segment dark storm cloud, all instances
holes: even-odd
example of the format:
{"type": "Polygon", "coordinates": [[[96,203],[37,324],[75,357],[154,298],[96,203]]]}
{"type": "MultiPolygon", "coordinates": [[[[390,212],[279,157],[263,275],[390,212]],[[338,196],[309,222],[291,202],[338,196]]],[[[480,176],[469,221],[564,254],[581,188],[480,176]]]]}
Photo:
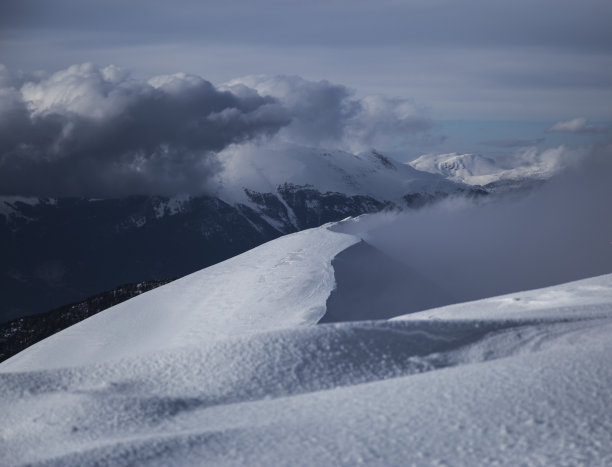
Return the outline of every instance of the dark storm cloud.
{"type": "Polygon", "coordinates": [[[148,82],[134,80],[114,67],[100,68],[87,64],[74,66],[39,81],[23,83],[18,90],[14,85],[16,80],[4,70],[0,92],[0,190],[5,194],[13,193],[54,196],[71,195],[112,196],[140,193],[170,194],[177,191],[202,192],[209,178],[216,170],[216,160],[210,155],[231,144],[274,133],[291,120],[287,111],[271,97],[263,97],[253,93],[239,97],[227,91],[220,91],[207,81],[195,76],[177,75],[156,78],[148,82]]]}
{"type": "Polygon", "coordinates": [[[361,112],[361,106],[359,102],[352,99],[352,92],[344,86],[331,83],[327,81],[309,81],[296,76],[255,76],[232,81],[228,84],[229,88],[238,93],[245,87],[257,90],[260,94],[270,96],[283,103],[294,118],[289,127],[284,130],[292,140],[302,143],[313,144],[335,143],[342,138],[348,121],[361,112]]]}
{"type": "Polygon", "coordinates": [[[55,73],[13,74],[0,65],[0,194],[51,196],[81,196],[106,197],[133,194],[153,194],[200,193],[208,190],[212,177],[222,168],[218,153],[230,145],[275,140],[311,146],[360,150],[374,146],[384,149],[403,144],[415,137],[427,136],[432,124],[426,113],[407,100],[374,97],[356,98],[347,87],[325,81],[310,81],[297,77],[252,77],[234,81],[223,87],[216,87],[199,76],[180,74],[155,77],[148,81],[137,80],[116,67],[99,68],[91,64],[73,66],[55,73]]]}
{"type": "Polygon", "coordinates": [[[335,147],[357,151],[378,147],[387,150],[400,148],[414,141],[430,138],[430,132],[434,125],[427,112],[408,99],[395,99],[378,96],[355,97],[353,92],[344,86],[324,81],[309,81],[297,76],[251,76],[232,81],[227,85],[230,90],[238,94],[242,88],[257,90],[259,94],[272,97],[282,103],[292,116],[292,122],[279,132],[279,136],[295,143],[313,146],[335,147]]]}

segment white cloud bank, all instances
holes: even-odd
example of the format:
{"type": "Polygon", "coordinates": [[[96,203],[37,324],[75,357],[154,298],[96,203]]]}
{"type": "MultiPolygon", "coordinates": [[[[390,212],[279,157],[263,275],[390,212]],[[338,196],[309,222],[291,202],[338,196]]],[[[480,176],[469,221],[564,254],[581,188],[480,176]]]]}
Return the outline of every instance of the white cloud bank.
{"type": "Polygon", "coordinates": [[[381,96],[368,96],[358,99],[350,88],[325,81],[309,81],[297,76],[249,76],[227,82],[225,88],[238,94],[255,90],[259,95],[272,97],[282,103],[292,116],[292,122],[279,132],[279,139],[293,143],[347,150],[356,152],[384,145],[386,149],[399,148],[413,140],[416,135],[427,134],[433,127],[433,122],[424,110],[408,99],[394,99],[381,96]]]}
{"type": "Polygon", "coordinates": [[[587,119],[583,117],[579,117],[570,120],[558,122],[546,131],[551,132],[557,132],[579,134],[591,134],[606,133],[609,129],[604,126],[592,125],[587,123],[587,119]]]}
{"type": "Polygon", "coordinates": [[[90,64],[81,64],[50,74],[17,75],[0,64],[0,194],[12,195],[113,197],[134,194],[153,194],[170,195],[182,192],[197,194],[208,191],[211,177],[220,170],[219,152],[231,145],[278,141],[321,147],[360,150],[384,143],[390,146],[404,144],[416,134],[426,134],[433,125],[428,117],[410,101],[376,97],[356,98],[348,88],[325,81],[310,81],[297,77],[249,77],[216,87],[199,76],[180,73],[156,77],[146,81],[133,78],[126,72],[114,66],[100,67],[90,64]]]}

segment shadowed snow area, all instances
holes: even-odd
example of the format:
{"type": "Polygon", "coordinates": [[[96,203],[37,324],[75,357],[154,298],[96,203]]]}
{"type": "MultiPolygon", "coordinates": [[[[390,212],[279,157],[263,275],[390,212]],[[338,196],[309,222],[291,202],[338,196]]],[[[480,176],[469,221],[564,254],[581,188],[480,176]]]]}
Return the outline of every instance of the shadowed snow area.
{"type": "MultiPolygon", "coordinates": [[[[354,236],[331,231],[326,226],[281,238],[239,256],[118,305],[53,336],[0,364],[0,458],[8,465],[297,465],[543,465],[611,464],[612,460],[611,367],[608,360],[612,350],[612,275],[404,315],[389,321],[360,321],[315,325],[327,311],[332,319],[353,320],[366,317],[366,307],[385,302],[367,295],[393,293],[397,302],[419,289],[433,295],[437,290],[411,270],[385,257],[354,236]],[[364,280],[349,272],[370,265],[364,280]],[[346,291],[361,289],[362,293],[352,300],[346,291]],[[410,278],[403,296],[397,286],[410,278]],[[398,284],[388,282],[397,274],[398,284]]],[[[382,306],[368,317],[389,316],[382,306]]]]}
{"type": "Polygon", "coordinates": [[[327,301],[325,314],[319,323],[382,319],[386,319],[403,314],[422,310],[451,303],[455,301],[443,288],[433,283],[405,265],[394,260],[362,240],[336,255],[332,262],[336,285],[327,301]]]}

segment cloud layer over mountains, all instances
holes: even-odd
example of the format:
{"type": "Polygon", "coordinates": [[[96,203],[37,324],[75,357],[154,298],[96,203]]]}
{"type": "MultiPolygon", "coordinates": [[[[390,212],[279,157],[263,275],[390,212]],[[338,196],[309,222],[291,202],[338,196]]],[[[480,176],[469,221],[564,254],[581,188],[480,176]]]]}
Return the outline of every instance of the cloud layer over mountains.
{"type": "Polygon", "coordinates": [[[548,129],[549,132],[556,132],[580,134],[589,134],[606,133],[608,130],[607,126],[593,125],[587,123],[587,119],[583,117],[580,117],[565,121],[558,122],[548,129]]]}
{"type": "Polygon", "coordinates": [[[204,183],[214,163],[209,154],[233,143],[276,132],[290,121],[290,116],[275,99],[256,95],[240,96],[218,90],[210,83],[198,77],[182,75],[158,77],[147,82],[134,80],[115,67],[98,68],[90,64],[73,66],[38,81],[24,81],[19,88],[5,84],[11,78],[4,77],[1,93],[0,140],[0,184],[6,193],[49,195],[100,195],[104,196],[155,191],[165,192],[181,185],[192,187],[204,183]]]}
{"type": "MultiPolygon", "coordinates": [[[[416,211],[410,211],[399,214],[382,213],[362,218],[360,232],[366,230],[365,240],[391,257],[404,263],[438,285],[458,302],[550,285],[612,272],[612,218],[610,214],[610,201],[612,197],[612,145],[592,149],[581,154],[573,153],[573,163],[566,171],[524,196],[472,201],[464,199],[453,199],[416,211]]],[[[339,228],[353,234],[355,228],[348,223],[339,228]]]]}
{"type": "Polygon", "coordinates": [[[211,176],[220,170],[221,162],[215,154],[233,144],[268,140],[272,137],[301,144],[362,149],[384,139],[399,144],[411,135],[429,130],[432,125],[429,119],[409,101],[370,97],[357,100],[346,87],[323,81],[315,82],[296,77],[253,77],[233,81],[222,87],[216,87],[199,76],[180,74],[156,77],[146,81],[134,79],[127,73],[113,66],[103,68],[83,63],[52,74],[16,75],[0,65],[0,194],[51,196],[88,196],[107,197],[141,194],[171,195],[179,192],[204,193],[211,176]]]}

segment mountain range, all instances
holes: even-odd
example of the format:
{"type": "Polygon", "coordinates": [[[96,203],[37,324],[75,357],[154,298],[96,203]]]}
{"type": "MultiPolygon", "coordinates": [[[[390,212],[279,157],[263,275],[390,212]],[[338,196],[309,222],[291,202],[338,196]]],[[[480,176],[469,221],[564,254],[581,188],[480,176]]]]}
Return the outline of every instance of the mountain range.
{"type": "Polygon", "coordinates": [[[376,152],[360,154],[295,147],[226,156],[224,169],[215,180],[214,188],[208,195],[142,196],[114,199],[0,197],[0,293],[3,297],[0,322],[47,311],[129,283],[176,278],[231,257],[285,234],[366,213],[419,207],[452,194],[479,196],[487,193],[484,189],[447,180],[442,176],[419,171],[376,152]]]}

